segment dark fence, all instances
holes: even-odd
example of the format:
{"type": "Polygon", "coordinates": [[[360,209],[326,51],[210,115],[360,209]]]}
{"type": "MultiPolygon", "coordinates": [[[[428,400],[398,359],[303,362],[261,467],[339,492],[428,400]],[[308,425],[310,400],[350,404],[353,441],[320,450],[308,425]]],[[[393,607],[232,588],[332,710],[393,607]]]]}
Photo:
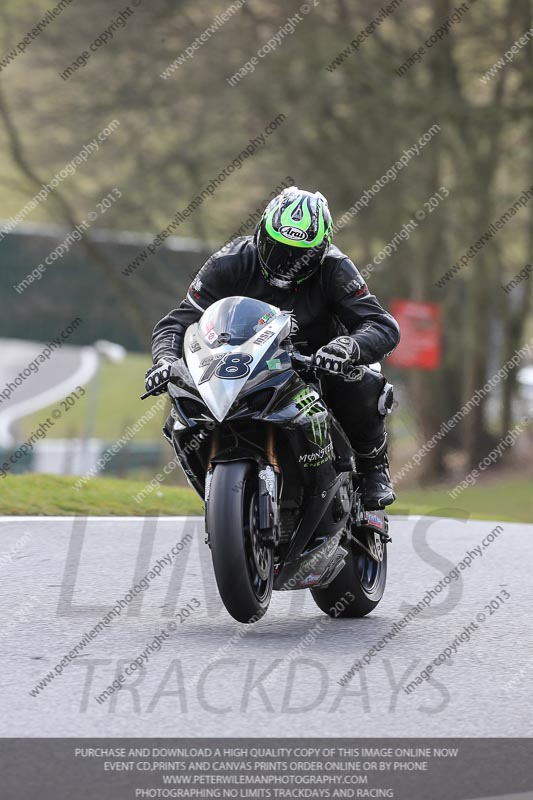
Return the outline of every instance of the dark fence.
{"type": "MultiPolygon", "coordinates": [[[[108,339],[119,343],[131,351],[147,351],[149,343],[134,326],[125,310],[126,293],[143,315],[149,328],[185,295],[191,276],[204,262],[211,251],[195,240],[169,237],[145,261],[139,261],[128,277],[122,273],[152,243],[154,236],[106,231],[87,232],[98,251],[112,266],[110,275],[97,257],[89,255],[84,241],[72,241],[60,257],[50,256],[69,236],[69,229],[54,225],[38,225],[20,224],[13,232],[5,234],[0,243],[0,295],[3,299],[0,321],[0,337],[46,341],[56,335],[74,318],[81,317],[84,323],[69,339],[69,344],[89,344],[98,339],[108,339]]],[[[0,230],[6,225],[0,221],[0,230]]]]}

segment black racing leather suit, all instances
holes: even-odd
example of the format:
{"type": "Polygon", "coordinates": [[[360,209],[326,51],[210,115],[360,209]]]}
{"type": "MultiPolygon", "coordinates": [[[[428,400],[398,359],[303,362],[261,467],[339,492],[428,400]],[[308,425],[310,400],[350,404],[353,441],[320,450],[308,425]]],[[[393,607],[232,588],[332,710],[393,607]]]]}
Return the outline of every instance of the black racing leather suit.
{"type": "MultiPolygon", "coordinates": [[[[192,281],[187,295],[177,308],[169,312],[154,328],[152,346],[154,364],[166,358],[171,360],[182,355],[184,334],[188,326],[199,319],[204,310],[215,301],[228,296],[247,296],[270,303],[294,314],[300,328],[293,341],[300,353],[311,354],[337,336],[349,334],[360,348],[355,363],[370,364],[379,361],[394,350],[399,340],[399,328],[394,318],[382,308],[375,296],[370,293],[363,279],[351,260],[332,244],[318,272],[291,290],[272,287],[262,274],[253,236],[238,238],[210,257],[192,281]]],[[[385,380],[379,373],[367,374],[362,381],[350,383],[343,382],[336,376],[328,376],[322,383],[326,401],[346,432],[356,452],[370,448],[383,439],[385,428],[384,418],[378,411],[378,402],[385,380]]]]}

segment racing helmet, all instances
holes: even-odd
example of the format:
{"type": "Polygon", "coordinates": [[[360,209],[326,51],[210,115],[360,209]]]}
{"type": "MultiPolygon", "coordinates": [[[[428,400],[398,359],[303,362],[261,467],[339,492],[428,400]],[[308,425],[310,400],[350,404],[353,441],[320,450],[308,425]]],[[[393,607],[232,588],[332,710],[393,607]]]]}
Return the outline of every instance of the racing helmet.
{"type": "Polygon", "coordinates": [[[320,192],[313,193],[291,186],[272,200],[266,208],[257,226],[255,237],[261,270],[266,280],[272,285],[279,288],[290,288],[306,280],[317,272],[327,253],[331,243],[333,223],[326,199],[320,192]]]}

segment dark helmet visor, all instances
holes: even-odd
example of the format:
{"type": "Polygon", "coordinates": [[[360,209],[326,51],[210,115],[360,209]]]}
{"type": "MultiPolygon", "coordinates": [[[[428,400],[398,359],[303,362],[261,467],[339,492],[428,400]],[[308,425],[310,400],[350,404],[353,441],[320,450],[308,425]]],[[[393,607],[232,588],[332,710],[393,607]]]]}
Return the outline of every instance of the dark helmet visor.
{"type": "Polygon", "coordinates": [[[270,276],[279,280],[297,283],[306,279],[316,272],[323,260],[326,248],[325,242],[314,248],[305,248],[293,247],[277,242],[267,235],[261,235],[258,241],[258,251],[262,266],[270,276]]]}

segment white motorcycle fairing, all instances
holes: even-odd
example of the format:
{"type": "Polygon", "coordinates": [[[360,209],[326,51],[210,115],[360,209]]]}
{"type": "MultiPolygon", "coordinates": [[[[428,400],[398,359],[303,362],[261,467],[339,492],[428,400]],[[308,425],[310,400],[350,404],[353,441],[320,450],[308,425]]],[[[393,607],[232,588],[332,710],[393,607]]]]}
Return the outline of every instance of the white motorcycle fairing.
{"type": "MultiPolygon", "coordinates": [[[[218,304],[227,303],[230,297],[216,302],[206,310],[198,322],[194,323],[187,328],[184,340],[184,356],[188,370],[203,400],[217,421],[221,422],[226,416],[240,393],[258,366],[274,343],[278,344],[289,335],[291,328],[291,316],[275,307],[265,304],[265,307],[272,310],[272,317],[262,325],[259,319],[255,330],[251,326],[249,338],[245,342],[233,345],[225,343],[217,345],[218,335],[224,331],[216,331],[211,321],[206,327],[205,320],[207,314],[211,320],[215,317],[218,304]]],[[[231,299],[237,302],[246,298],[235,297],[231,299]]]]}

